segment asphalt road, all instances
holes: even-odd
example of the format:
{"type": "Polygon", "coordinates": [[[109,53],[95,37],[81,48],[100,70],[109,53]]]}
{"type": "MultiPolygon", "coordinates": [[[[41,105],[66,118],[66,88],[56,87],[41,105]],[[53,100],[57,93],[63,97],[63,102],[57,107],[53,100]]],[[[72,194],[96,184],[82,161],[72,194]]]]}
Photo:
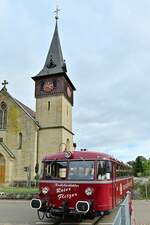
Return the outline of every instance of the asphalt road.
{"type": "Polygon", "coordinates": [[[134,200],[133,203],[133,217],[135,218],[133,218],[136,223],[136,225],[150,225],[150,200],[134,200]]]}
{"type": "Polygon", "coordinates": [[[30,202],[28,201],[16,201],[0,200],[0,225],[34,225],[38,224],[40,225],[40,222],[37,217],[36,211],[30,208],[30,202]]]}
{"type": "MultiPolygon", "coordinates": [[[[36,215],[36,210],[31,209],[30,206],[30,201],[26,201],[4,200],[0,200],[0,225],[40,225],[53,224],[52,221],[48,220],[43,222],[38,220],[37,213],[36,215]]],[[[133,200],[134,211],[134,215],[135,217],[131,220],[135,219],[136,221],[136,225],[150,225],[150,201],[142,200],[135,200],[134,202],[133,200]]],[[[106,224],[106,221],[103,221],[103,218],[100,222],[100,224],[106,224]]],[[[86,223],[89,224],[91,223],[86,223]]]]}
{"type": "MultiPolygon", "coordinates": [[[[5,200],[0,200],[0,225],[47,225],[45,224],[50,225],[54,224],[54,221],[50,220],[39,221],[38,217],[37,216],[36,210],[30,208],[30,201],[25,201],[5,200]]],[[[81,224],[84,225],[92,225],[93,222],[91,221],[96,221],[99,219],[97,218],[93,219],[95,220],[85,220],[81,221],[81,224]]],[[[67,223],[65,221],[61,221],[63,225],[77,225],[78,223],[71,218],[70,223],[68,220],[67,223]]],[[[100,224],[104,224],[106,225],[106,218],[100,220],[100,224]]],[[[112,213],[112,214],[107,217],[110,217],[109,220],[110,221],[114,220],[112,219],[115,213],[112,213]]]]}
{"type": "MultiPolygon", "coordinates": [[[[44,219],[44,221],[41,221],[38,219],[36,210],[30,208],[30,201],[26,201],[4,200],[0,200],[0,225],[54,225],[54,221],[50,219],[44,219]]],[[[62,222],[63,225],[76,225],[79,223],[75,221],[71,217],[71,221],[66,223],[67,222],[62,222]]],[[[87,222],[83,222],[82,225],[92,225],[92,221],[91,220],[87,222]]],[[[59,220],[55,220],[55,224],[58,224],[59,220]]]]}

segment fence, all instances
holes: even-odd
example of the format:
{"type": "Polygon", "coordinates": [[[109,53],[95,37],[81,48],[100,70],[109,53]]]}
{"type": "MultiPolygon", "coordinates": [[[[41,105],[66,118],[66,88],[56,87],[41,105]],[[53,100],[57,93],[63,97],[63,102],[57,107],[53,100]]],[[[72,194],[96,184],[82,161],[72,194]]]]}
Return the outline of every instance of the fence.
{"type": "Polygon", "coordinates": [[[112,225],[131,225],[131,217],[130,212],[131,196],[130,192],[128,192],[126,197],[122,204],[121,204],[117,214],[114,221],[112,225]]]}

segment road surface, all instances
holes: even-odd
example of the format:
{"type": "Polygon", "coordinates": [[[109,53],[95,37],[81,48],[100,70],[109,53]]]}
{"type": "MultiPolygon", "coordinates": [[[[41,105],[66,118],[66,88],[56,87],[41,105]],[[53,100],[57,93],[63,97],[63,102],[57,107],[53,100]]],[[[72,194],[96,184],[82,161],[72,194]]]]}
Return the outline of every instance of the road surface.
{"type": "Polygon", "coordinates": [[[150,225],[150,200],[134,200],[133,203],[133,218],[134,216],[133,220],[135,217],[136,225],[150,225]]]}
{"type": "MultiPolygon", "coordinates": [[[[10,200],[0,200],[0,225],[44,225],[49,224],[47,225],[54,224],[49,220],[50,221],[45,221],[43,222],[38,220],[36,212],[37,211],[30,208],[30,201],[10,200]]],[[[149,201],[143,200],[137,200],[133,201],[134,210],[134,214],[136,222],[136,225],[150,225],[150,199],[149,201]]],[[[99,224],[107,224],[106,219],[106,218],[100,220],[99,224]]],[[[107,217],[113,217],[113,212],[112,214],[107,217]]],[[[92,220],[91,222],[90,220],[88,224],[91,224],[92,220]]]]}
{"type": "Polygon", "coordinates": [[[5,200],[0,200],[0,225],[33,225],[37,224],[34,222],[38,221],[36,214],[36,211],[32,210],[30,207],[30,203],[29,201],[25,201],[5,200]]]}

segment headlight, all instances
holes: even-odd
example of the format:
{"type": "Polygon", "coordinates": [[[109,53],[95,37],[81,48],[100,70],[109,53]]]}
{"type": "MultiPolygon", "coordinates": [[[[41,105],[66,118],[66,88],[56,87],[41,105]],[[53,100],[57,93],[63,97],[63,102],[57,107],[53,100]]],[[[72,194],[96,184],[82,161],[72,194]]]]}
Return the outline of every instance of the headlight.
{"type": "Polygon", "coordinates": [[[93,189],[89,187],[85,189],[85,193],[87,196],[91,196],[93,193],[93,189]]]}
{"type": "Polygon", "coordinates": [[[50,190],[46,187],[45,187],[41,189],[41,191],[45,196],[48,192],[50,190]]]}

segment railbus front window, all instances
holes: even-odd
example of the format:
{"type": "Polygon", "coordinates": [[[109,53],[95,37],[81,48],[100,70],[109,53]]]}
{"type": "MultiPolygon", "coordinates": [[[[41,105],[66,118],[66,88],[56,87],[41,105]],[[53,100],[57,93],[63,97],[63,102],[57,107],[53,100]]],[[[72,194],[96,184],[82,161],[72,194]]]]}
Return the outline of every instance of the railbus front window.
{"type": "Polygon", "coordinates": [[[97,179],[100,180],[108,180],[112,178],[112,163],[110,161],[102,160],[100,161],[98,161],[97,164],[97,179]]]}
{"type": "Polygon", "coordinates": [[[68,176],[68,180],[93,180],[94,178],[94,162],[92,161],[70,161],[69,166],[68,176]]]}
{"type": "Polygon", "coordinates": [[[51,162],[46,162],[44,165],[43,174],[42,179],[46,179],[48,180],[55,179],[53,180],[57,179],[55,180],[60,179],[66,179],[67,171],[67,162],[63,161],[55,161],[51,162]]]}

